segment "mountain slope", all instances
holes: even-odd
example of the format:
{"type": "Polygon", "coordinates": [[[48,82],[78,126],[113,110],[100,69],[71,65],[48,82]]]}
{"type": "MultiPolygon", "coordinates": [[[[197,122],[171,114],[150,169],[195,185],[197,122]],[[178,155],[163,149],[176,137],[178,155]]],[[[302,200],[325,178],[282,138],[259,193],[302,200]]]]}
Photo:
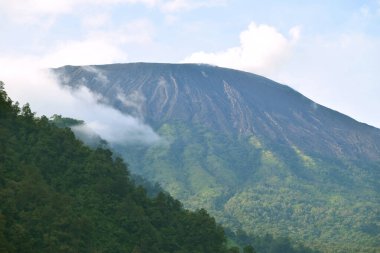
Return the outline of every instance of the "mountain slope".
{"type": "Polygon", "coordinates": [[[165,193],[160,192],[155,197],[149,198],[142,187],[137,187],[130,179],[128,170],[120,158],[114,158],[110,150],[100,149],[92,150],[76,139],[69,129],[60,129],[53,125],[46,117],[35,118],[28,105],[20,108],[9,99],[4,91],[2,81],[0,84],[0,252],[150,252],[227,252],[223,229],[203,210],[192,212],[183,209],[182,204],[165,193]]]}
{"type": "Polygon", "coordinates": [[[379,195],[380,163],[380,130],[358,122],[344,115],[317,104],[288,87],[253,74],[205,65],[179,64],[157,64],[135,63],[80,67],[68,66],[54,70],[63,85],[68,85],[75,88],[84,85],[94,92],[103,96],[103,101],[125,113],[133,114],[149,123],[167,140],[167,144],[149,147],[125,145],[114,147],[126,156],[135,172],[162,183],[164,188],[193,208],[206,207],[222,221],[234,227],[243,227],[246,231],[268,232],[280,235],[288,235],[295,239],[326,249],[349,251],[376,249],[380,247],[379,195]]]}

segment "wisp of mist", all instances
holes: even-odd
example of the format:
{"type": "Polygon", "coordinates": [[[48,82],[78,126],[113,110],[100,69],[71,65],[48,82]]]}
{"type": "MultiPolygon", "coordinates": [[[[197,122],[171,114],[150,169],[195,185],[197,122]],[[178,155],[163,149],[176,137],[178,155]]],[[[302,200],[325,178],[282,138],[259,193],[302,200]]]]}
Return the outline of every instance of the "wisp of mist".
{"type": "Polygon", "coordinates": [[[49,117],[56,114],[76,119],[85,121],[85,125],[77,127],[73,130],[84,132],[87,131],[91,134],[96,134],[111,144],[116,144],[120,145],[134,143],[149,145],[160,142],[161,138],[149,125],[145,124],[142,120],[131,115],[126,115],[115,109],[99,102],[102,99],[97,95],[93,94],[89,89],[84,86],[76,89],[67,88],[60,85],[54,75],[48,69],[39,69],[27,61],[5,61],[0,61],[0,78],[5,84],[5,89],[12,100],[17,101],[21,104],[29,103],[32,110],[39,116],[45,115],[49,117]]]}

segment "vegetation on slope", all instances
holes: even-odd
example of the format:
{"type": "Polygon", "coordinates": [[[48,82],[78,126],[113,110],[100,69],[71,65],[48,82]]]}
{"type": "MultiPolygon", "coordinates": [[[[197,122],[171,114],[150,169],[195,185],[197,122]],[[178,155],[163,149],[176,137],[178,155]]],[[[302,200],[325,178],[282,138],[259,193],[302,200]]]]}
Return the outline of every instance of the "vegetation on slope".
{"type": "Polygon", "coordinates": [[[69,129],[60,129],[50,123],[46,117],[36,118],[27,104],[21,108],[8,98],[1,82],[0,90],[0,252],[166,252],[226,252],[224,231],[203,209],[193,212],[183,209],[180,202],[162,192],[150,199],[143,188],[134,185],[122,160],[114,157],[110,151],[103,149],[92,150],[77,140],[69,129]]]}
{"type": "Polygon", "coordinates": [[[265,143],[253,135],[248,138],[229,138],[201,126],[187,126],[177,122],[164,124],[158,131],[168,141],[168,145],[137,149],[135,146],[127,148],[119,147],[118,152],[125,155],[135,169],[151,180],[158,180],[162,186],[191,209],[202,207],[206,209],[226,226],[247,231],[251,234],[258,236],[268,233],[278,237],[289,237],[294,240],[328,252],[369,252],[379,249],[380,235],[378,217],[379,199],[375,188],[371,187],[370,171],[376,171],[376,164],[366,169],[348,161],[328,160],[306,154],[296,147],[287,147],[265,143]]]}
{"type": "Polygon", "coordinates": [[[283,237],[275,238],[271,235],[267,234],[263,235],[249,235],[242,230],[238,230],[234,232],[230,230],[226,230],[226,235],[230,238],[236,243],[240,245],[247,245],[242,248],[247,252],[251,249],[253,249],[257,252],[264,253],[320,253],[320,251],[310,249],[301,244],[294,244],[289,238],[283,237]],[[251,246],[254,245],[254,248],[251,246]]]}
{"type": "MultiPolygon", "coordinates": [[[[234,232],[228,228],[226,232],[229,239],[235,242],[235,244],[231,244],[229,251],[232,253],[239,252],[239,248],[245,253],[251,253],[255,252],[264,253],[313,253],[318,251],[312,250],[299,243],[295,243],[287,238],[285,237],[276,238],[268,234],[264,236],[248,235],[241,230],[234,232]]],[[[158,183],[154,185],[140,176],[135,174],[131,175],[136,183],[144,186],[150,196],[155,196],[162,190],[158,183]]],[[[69,118],[65,118],[59,115],[54,115],[50,121],[60,127],[74,127],[79,124],[83,124],[84,122],[69,118]]],[[[89,142],[98,144],[92,147],[100,146],[104,146],[102,141],[99,136],[93,136],[93,140],[89,142]]],[[[166,168],[162,167],[162,171],[166,168]]],[[[83,138],[87,139],[89,138],[85,137],[83,138]]],[[[156,166],[155,169],[159,169],[156,166]]]]}

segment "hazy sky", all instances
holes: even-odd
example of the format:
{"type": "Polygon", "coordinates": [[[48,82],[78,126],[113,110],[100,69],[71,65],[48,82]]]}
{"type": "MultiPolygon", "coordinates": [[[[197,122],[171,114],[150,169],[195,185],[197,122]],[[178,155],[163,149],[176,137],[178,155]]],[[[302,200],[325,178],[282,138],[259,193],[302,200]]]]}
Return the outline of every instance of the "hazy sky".
{"type": "Polygon", "coordinates": [[[0,80],[5,80],[9,90],[19,89],[14,100],[22,100],[22,94],[43,100],[48,94],[42,90],[29,89],[13,82],[11,76],[22,76],[26,68],[56,67],[68,64],[74,65],[145,61],[150,62],[202,62],[254,72],[290,86],[317,102],[346,114],[360,121],[380,127],[380,1],[340,0],[297,1],[275,0],[259,1],[251,0],[69,0],[0,0],[0,80]]]}

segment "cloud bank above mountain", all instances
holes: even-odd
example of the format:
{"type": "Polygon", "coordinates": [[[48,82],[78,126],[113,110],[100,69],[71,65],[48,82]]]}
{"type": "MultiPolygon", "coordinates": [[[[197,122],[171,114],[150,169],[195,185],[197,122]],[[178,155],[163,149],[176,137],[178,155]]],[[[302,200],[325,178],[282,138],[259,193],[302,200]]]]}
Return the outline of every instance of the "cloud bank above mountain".
{"type": "Polygon", "coordinates": [[[284,60],[291,55],[292,48],[298,41],[300,34],[300,28],[296,26],[289,30],[289,36],[284,35],[277,31],[275,27],[263,24],[259,25],[253,22],[249,24],[248,29],[240,33],[240,43],[238,46],[229,48],[223,51],[217,52],[203,52],[203,51],[194,53],[185,59],[183,62],[192,63],[206,63],[219,66],[243,70],[267,76],[272,74],[278,66],[281,66],[284,60]]]}

